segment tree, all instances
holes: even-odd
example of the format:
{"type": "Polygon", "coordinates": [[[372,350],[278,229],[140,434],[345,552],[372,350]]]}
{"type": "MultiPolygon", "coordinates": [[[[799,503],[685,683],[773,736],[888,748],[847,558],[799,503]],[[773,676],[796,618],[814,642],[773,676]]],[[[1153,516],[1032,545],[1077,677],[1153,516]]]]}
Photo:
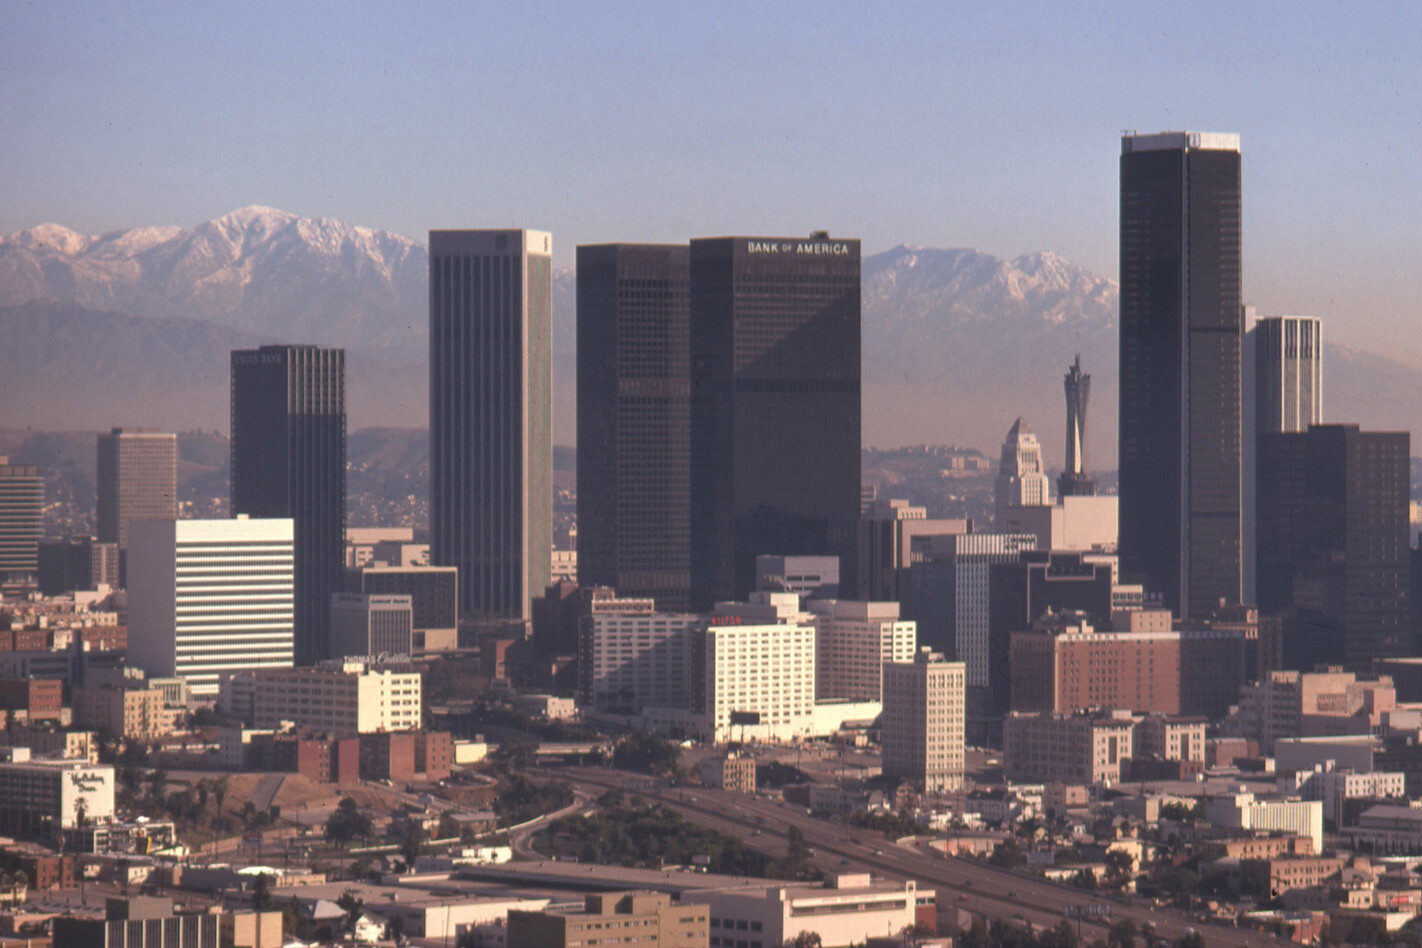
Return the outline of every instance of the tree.
{"type": "Polygon", "coordinates": [[[786,948],[822,948],[822,941],[820,935],[815,932],[802,930],[794,938],[787,940],[784,944],[786,948]]]}
{"type": "Polygon", "coordinates": [[[1026,864],[1027,860],[1020,847],[1014,839],[1008,838],[995,848],[989,860],[992,865],[1002,868],[1014,869],[1026,864]]]}
{"type": "Polygon", "coordinates": [[[355,890],[347,889],[336,901],[337,906],[346,912],[346,917],[344,921],[344,931],[353,932],[364,908],[364,902],[356,895],[355,890]]]}
{"type": "Polygon", "coordinates": [[[525,768],[531,766],[536,759],[537,745],[529,741],[516,739],[503,741],[489,756],[490,760],[499,766],[506,772],[525,768]]]}
{"type": "Polygon", "coordinates": [[[1135,942],[1137,931],[1135,923],[1129,919],[1123,919],[1113,923],[1108,930],[1107,939],[1107,948],[1135,948],[1135,942]]]}
{"type": "Polygon", "coordinates": [[[1111,850],[1106,853],[1104,858],[1108,883],[1117,888],[1122,887],[1130,877],[1135,863],[1135,858],[1123,850],[1111,850]]]}
{"type": "Polygon", "coordinates": [[[614,747],[613,764],[620,769],[646,773],[656,776],[667,776],[676,772],[680,757],[680,748],[674,743],[651,731],[640,731],[622,738],[614,747]]]}
{"type": "Polygon", "coordinates": [[[407,825],[399,844],[399,850],[405,862],[406,872],[413,871],[416,860],[421,853],[427,837],[426,832],[412,820],[407,825]]]}
{"type": "Polygon", "coordinates": [[[256,877],[253,888],[253,908],[258,911],[266,911],[273,903],[270,888],[270,876],[263,872],[256,877]]]}
{"type": "Polygon", "coordinates": [[[333,813],[327,820],[325,832],[326,839],[345,845],[355,840],[369,837],[373,831],[373,823],[368,815],[360,811],[354,799],[348,797],[342,799],[333,813]]]}

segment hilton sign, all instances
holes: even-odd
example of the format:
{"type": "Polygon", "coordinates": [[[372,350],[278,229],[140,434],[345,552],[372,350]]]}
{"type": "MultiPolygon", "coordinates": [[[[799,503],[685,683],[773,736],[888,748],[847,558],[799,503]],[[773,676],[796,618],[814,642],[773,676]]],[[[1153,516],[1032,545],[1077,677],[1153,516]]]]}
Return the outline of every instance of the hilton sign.
{"type": "Polygon", "coordinates": [[[838,256],[848,255],[851,251],[847,243],[788,241],[748,241],[747,252],[751,254],[829,255],[838,256]]]}

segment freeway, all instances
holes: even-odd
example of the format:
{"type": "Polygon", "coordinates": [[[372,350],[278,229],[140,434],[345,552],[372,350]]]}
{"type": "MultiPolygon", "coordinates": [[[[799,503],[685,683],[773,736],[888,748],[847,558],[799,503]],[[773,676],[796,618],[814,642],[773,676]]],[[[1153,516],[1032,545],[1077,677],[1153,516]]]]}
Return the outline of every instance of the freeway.
{"type": "MultiPolygon", "coordinates": [[[[997,868],[983,861],[946,857],[921,845],[895,845],[884,840],[882,834],[814,818],[802,808],[736,793],[699,787],[663,788],[649,782],[645,776],[600,768],[568,767],[555,770],[579,788],[618,789],[669,805],[696,822],[739,837],[773,854],[783,853],[790,826],[800,830],[818,865],[831,873],[868,869],[885,878],[914,879],[935,888],[940,905],[1042,928],[1060,924],[1066,907],[1110,901],[1114,920],[1131,919],[1139,926],[1151,925],[1156,936],[1174,941],[1190,930],[1198,930],[1209,948],[1277,948],[1287,942],[1263,933],[1203,922],[1178,910],[1140,905],[997,868]]],[[[1107,922],[1082,919],[1079,926],[1085,942],[1105,938],[1107,922]]]]}

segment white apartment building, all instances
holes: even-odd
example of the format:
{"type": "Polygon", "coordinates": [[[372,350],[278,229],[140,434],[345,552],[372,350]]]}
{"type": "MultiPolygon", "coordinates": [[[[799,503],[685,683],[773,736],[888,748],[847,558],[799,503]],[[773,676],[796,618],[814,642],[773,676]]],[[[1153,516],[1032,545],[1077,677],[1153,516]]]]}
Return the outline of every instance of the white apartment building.
{"type": "Polygon", "coordinates": [[[1313,853],[1323,852],[1323,806],[1322,802],[1291,799],[1264,801],[1258,800],[1253,793],[1237,793],[1207,799],[1205,819],[1213,826],[1258,831],[1281,831],[1312,838],[1313,853]]]}
{"type": "Polygon", "coordinates": [[[754,593],[749,603],[721,603],[695,627],[692,637],[692,683],[690,727],[700,739],[720,743],[735,739],[785,741],[811,734],[814,723],[816,664],[815,628],[811,614],[800,612],[799,595],[791,593],[754,593]]]}
{"type": "Polygon", "coordinates": [[[252,669],[291,667],[293,659],[293,521],[289,519],[251,519],[242,516],[229,520],[130,521],[128,539],[128,654],[130,662],[154,677],[183,677],[191,694],[202,699],[216,696],[221,675],[252,669]]]}
{"type": "Polygon", "coordinates": [[[963,662],[946,662],[942,655],[925,648],[918,651],[909,662],[888,662],[883,665],[883,714],[881,720],[882,766],[885,774],[902,778],[929,792],[962,789],[964,777],[966,672],[963,662]]]}
{"type": "Polygon", "coordinates": [[[703,618],[694,614],[658,613],[595,614],[586,618],[580,637],[580,700],[599,709],[639,713],[643,707],[685,709],[689,706],[691,631],[703,618]]]}
{"type": "Polygon", "coordinates": [[[915,621],[901,620],[898,602],[854,602],[838,600],[811,600],[804,605],[814,616],[816,632],[816,699],[820,701],[860,701],[877,702],[881,700],[884,662],[913,662],[917,637],[915,621]]]}
{"type": "Polygon", "coordinates": [[[81,815],[84,821],[108,821],[114,819],[115,771],[111,765],[97,765],[71,760],[31,760],[27,748],[11,748],[6,755],[9,761],[0,763],[0,832],[17,837],[53,840],[61,831],[78,827],[81,815]]]}
{"type": "Polygon", "coordinates": [[[421,676],[407,663],[348,659],[325,661],[312,668],[265,669],[233,674],[223,679],[218,703],[222,713],[242,720],[255,729],[271,729],[287,722],[310,729],[340,735],[416,730],[422,726],[422,701],[421,676]]]}
{"type": "Polygon", "coordinates": [[[1304,800],[1317,800],[1323,803],[1323,816],[1326,821],[1338,822],[1343,812],[1345,801],[1351,799],[1405,798],[1405,774],[1398,772],[1374,772],[1360,773],[1333,768],[1333,761],[1309,770],[1299,770],[1288,776],[1279,778],[1280,792],[1299,794],[1304,800]]]}

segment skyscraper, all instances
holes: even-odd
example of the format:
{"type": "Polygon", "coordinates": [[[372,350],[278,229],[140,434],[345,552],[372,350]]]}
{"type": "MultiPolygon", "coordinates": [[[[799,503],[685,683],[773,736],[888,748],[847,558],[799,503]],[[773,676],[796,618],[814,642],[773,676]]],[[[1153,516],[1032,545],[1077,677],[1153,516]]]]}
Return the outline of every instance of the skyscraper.
{"type": "Polygon", "coordinates": [[[233,514],[261,518],[291,518],[295,523],[295,660],[304,666],[331,656],[329,622],[331,595],[343,589],[346,512],[346,425],[344,391],[344,350],[304,345],[275,345],[231,353],[231,497],[233,514]]]}
{"type": "Polygon", "coordinates": [[[1058,480],[1058,496],[1094,496],[1096,491],[1094,481],[1087,472],[1086,455],[1087,411],[1089,405],[1091,376],[1081,371],[1080,354],[1076,358],[1064,377],[1066,414],[1065,466],[1058,480]]]}
{"type": "Polygon", "coordinates": [[[430,302],[431,564],[459,568],[460,616],[530,620],[532,598],[550,582],[552,540],[551,331],[552,270],[551,235],[531,230],[430,231],[430,302]]]}
{"type": "Polygon", "coordinates": [[[716,601],[742,600],[753,588],[756,555],[839,555],[840,574],[847,587],[854,587],[860,496],[860,243],[817,233],[807,239],[727,237],[691,241],[691,469],[692,607],[706,609],[716,601]]]}
{"type": "Polygon", "coordinates": [[[1259,442],[1259,485],[1258,510],[1258,594],[1260,613],[1283,616],[1284,667],[1307,670],[1319,663],[1342,664],[1355,671],[1370,670],[1374,659],[1413,655],[1410,609],[1410,571],[1408,524],[1410,480],[1409,435],[1405,432],[1367,432],[1354,425],[1314,425],[1305,432],[1262,433],[1259,442]]]}
{"type": "Polygon", "coordinates": [[[578,528],[579,580],[585,585],[611,586],[626,597],[654,597],[661,612],[687,610],[690,599],[690,387],[689,248],[684,245],[613,244],[577,247],[578,528]]]}
{"type": "Polygon", "coordinates": [[[155,677],[184,677],[193,695],[216,697],[221,674],[264,667],[291,667],[293,659],[293,587],[294,531],[292,519],[250,519],[242,515],[232,520],[135,521],[131,522],[128,661],[155,677]]]}
{"type": "Polygon", "coordinates": [[[1254,307],[1245,307],[1243,446],[1243,574],[1244,602],[1257,602],[1258,543],[1257,538],[1258,494],[1269,486],[1258,483],[1258,440],[1266,434],[1307,431],[1310,425],[1322,424],[1322,321],[1318,317],[1283,316],[1254,319],[1254,307]]]}
{"type": "Polygon", "coordinates": [[[1237,603],[1241,593],[1241,164],[1237,134],[1168,132],[1123,137],[1120,164],[1120,547],[1123,575],[1162,595],[1165,605],[1185,617],[1206,616],[1222,602],[1237,603]]]}
{"type": "Polygon", "coordinates": [[[109,434],[98,434],[96,454],[97,537],[100,542],[117,543],[121,551],[126,548],[127,525],[130,520],[177,519],[177,435],[145,428],[127,429],[115,427],[109,434]]]}
{"type": "Polygon", "coordinates": [[[30,583],[36,580],[38,568],[38,546],[43,533],[43,511],[46,485],[37,465],[10,465],[6,457],[0,455],[0,583],[30,583]]]}
{"type": "Polygon", "coordinates": [[[1044,506],[1050,503],[1049,479],[1045,473],[1040,444],[1029,424],[1019,417],[1010,428],[1002,446],[998,471],[994,483],[996,522],[1000,529],[1005,522],[1009,508],[1027,506],[1044,506]]]}
{"type": "Polygon", "coordinates": [[[1254,345],[1257,424],[1258,433],[1301,432],[1322,422],[1323,389],[1322,384],[1322,322],[1320,318],[1307,316],[1278,316],[1258,319],[1253,330],[1256,340],[1254,345]]]}

